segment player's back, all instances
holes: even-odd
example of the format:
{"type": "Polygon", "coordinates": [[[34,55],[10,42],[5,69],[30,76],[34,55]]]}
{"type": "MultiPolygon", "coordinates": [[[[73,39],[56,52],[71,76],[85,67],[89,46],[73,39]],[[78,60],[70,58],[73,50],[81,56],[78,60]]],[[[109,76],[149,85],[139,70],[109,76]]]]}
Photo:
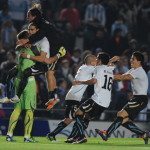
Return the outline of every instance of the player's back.
{"type": "Polygon", "coordinates": [[[94,86],[94,94],[92,95],[92,99],[98,104],[102,106],[107,108],[109,106],[111,99],[111,92],[113,80],[113,73],[114,67],[109,66],[105,65],[100,65],[102,66],[97,66],[95,70],[94,78],[98,79],[97,80],[97,82],[94,86]]]}
{"type": "MultiPolygon", "coordinates": [[[[66,100],[74,100],[81,101],[83,95],[88,85],[84,84],[80,84],[82,85],[73,85],[69,91],[66,96],[66,100]]],[[[78,70],[76,76],[75,75],[75,80],[82,81],[90,80],[91,79],[95,69],[95,67],[90,65],[82,65],[78,70]]]]}
{"type": "MultiPolygon", "coordinates": [[[[36,63],[34,61],[27,59],[21,58],[19,55],[18,60],[18,76],[17,74],[18,77],[22,76],[23,71],[28,68],[34,65],[36,63]]],[[[30,48],[21,48],[19,52],[19,53],[24,52],[25,52],[30,55],[33,56],[34,56],[34,55],[30,48]]]]}
{"type": "Polygon", "coordinates": [[[46,56],[48,59],[50,56],[50,45],[48,39],[45,37],[39,41],[38,41],[33,45],[38,46],[36,47],[40,50],[38,51],[42,51],[46,53],[47,53],[46,56]]]}

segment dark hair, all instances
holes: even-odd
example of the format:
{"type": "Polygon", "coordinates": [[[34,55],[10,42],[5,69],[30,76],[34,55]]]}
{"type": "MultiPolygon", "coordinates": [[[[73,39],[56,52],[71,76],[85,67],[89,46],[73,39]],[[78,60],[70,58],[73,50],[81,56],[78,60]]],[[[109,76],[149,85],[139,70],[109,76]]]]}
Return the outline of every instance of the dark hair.
{"type": "Polygon", "coordinates": [[[144,62],[144,57],[142,53],[138,51],[137,51],[132,54],[135,58],[136,56],[137,61],[140,61],[142,66],[144,62]]]}
{"type": "Polygon", "coordinates": [[[40,25],[39,24],[35,22],[32,22],[28,25],[31,26],[35,26],[37,30],[38,29],[40,28],[40,25]]]}
{"type": "Polygon", "coordinates": [[[97,56],[98,60],[100,60],[102,64],[107,65],[109,61],[110,57],[109,54],[108,54],[104,52],[100,52],[100,54],[99,52],[97,56]]]}
{"type": "Polygon", "coordinates": [[[18,39],[28,39],[29,37],[28,31],[26,30],[24,30],[20,32],[17,36],[18,39]]]}
{"type": "Polygon", "coordinates": [[[41,20],[42,18],[42,13],[38,8],[34,7],[30,9],[29,8],[28,14],[29,12],[32,16],[36,16],[35,20],[41,20]]]}

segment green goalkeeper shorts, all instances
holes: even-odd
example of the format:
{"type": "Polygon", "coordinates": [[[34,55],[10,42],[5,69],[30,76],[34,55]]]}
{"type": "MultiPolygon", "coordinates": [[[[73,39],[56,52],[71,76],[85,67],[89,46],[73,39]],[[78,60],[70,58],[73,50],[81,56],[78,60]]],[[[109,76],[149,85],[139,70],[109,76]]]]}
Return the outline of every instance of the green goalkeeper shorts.
{"type": "MultiPolygon", "coordinates": [[[[20,98],[20,101],[14,105],[16,106],[14,107],[21,109],[21,110],[32,109],[32,110],[36,109],[36,85],[35,78],[33,77],[29,77],[28,80],[28,82],[20,98]]],[[[15,81],[15,86],[17,91],[18,84],[19,86],[20,79],[17,78],[15,81]]]]}

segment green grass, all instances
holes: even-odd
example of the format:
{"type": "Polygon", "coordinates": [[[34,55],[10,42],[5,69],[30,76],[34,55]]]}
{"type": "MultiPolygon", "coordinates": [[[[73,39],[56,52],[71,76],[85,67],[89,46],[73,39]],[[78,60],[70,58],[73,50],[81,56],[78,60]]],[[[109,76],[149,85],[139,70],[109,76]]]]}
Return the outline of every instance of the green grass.
{"type": "Polygon", "coordinates": [[[146,145],[145,146],[142,139],[132,138],[111,138],[106,142],[103,141],[99,138],[89,138],[87,143],[81,144],[68,144],[64,143],[65,138],[57,138],[58,141],[56,142],[52,142],[48,141],[45,137],[38,137],[34,138],[39,142],[35,143],[24,143],[23,141],[23,137],[15,137],[16,142],[6,142],[5,140],[5,136],[0,136],[0,150],[149,150],[150,148],[150,144],[146,145]]]}

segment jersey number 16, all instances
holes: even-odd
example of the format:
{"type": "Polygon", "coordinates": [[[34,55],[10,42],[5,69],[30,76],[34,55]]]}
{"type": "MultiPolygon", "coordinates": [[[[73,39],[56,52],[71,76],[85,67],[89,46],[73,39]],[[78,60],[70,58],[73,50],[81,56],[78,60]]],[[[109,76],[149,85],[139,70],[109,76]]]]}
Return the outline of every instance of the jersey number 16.
{"type": "Polygon", "coordinates": [[[103,84],[102,88],[107,89],[110,91],[112,88],[113,78],[111,77],[106,76],[108,75],[104,75],[105,79],[104,86],[103,84]]]}

